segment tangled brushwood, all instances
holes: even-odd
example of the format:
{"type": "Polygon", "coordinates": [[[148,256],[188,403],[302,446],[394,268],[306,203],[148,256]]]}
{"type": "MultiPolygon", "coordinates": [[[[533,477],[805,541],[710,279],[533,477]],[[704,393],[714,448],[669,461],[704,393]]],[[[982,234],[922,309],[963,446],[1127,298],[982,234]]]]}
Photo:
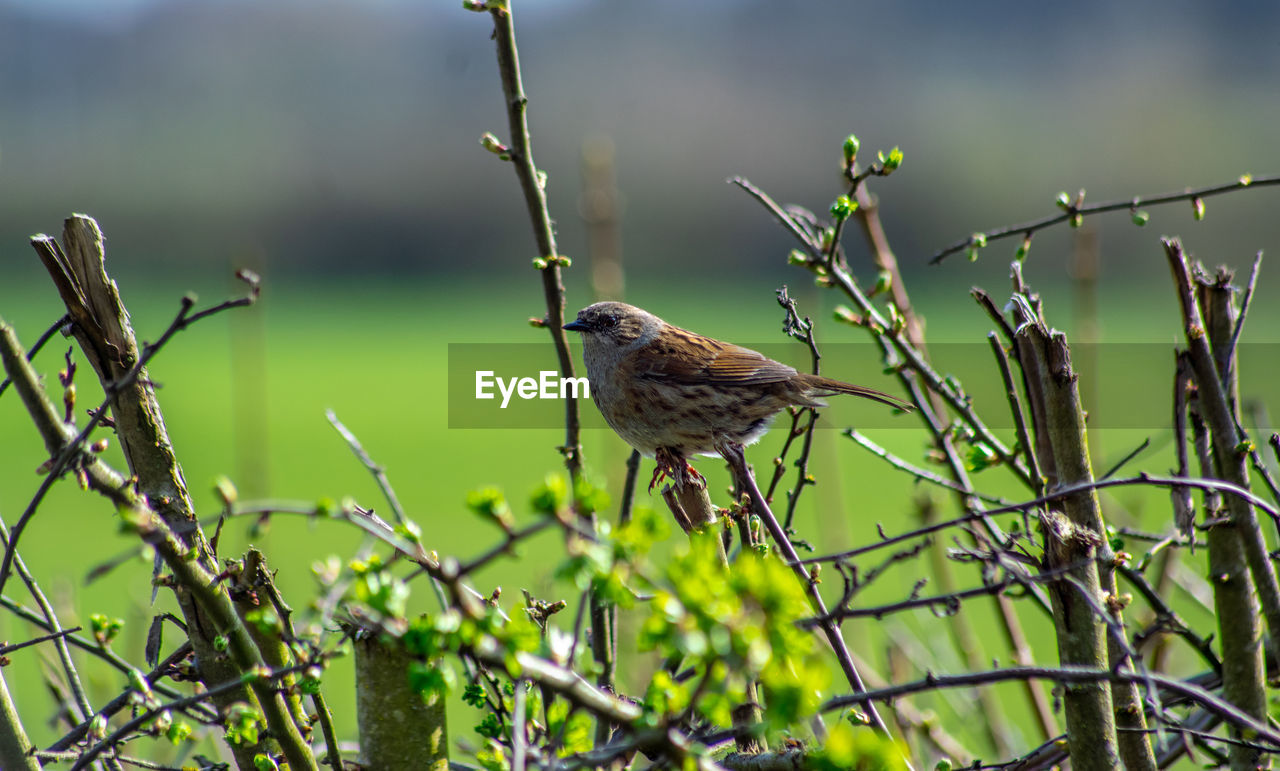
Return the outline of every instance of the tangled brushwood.
{"type": "MultiPolygon", "coordinates": [[[[618,490],[597,483],[581,447],[579,400],[566,398],[560,470],[516,504],[497,488],[476,488],[464,505],[493,529],[494,543],[469,555],[439,555],[436,530],[455,513],[445,501],[429,514],[404,508],[382,468],[332,412],[328,418],[385,497],[387,518],[357,500],[297,504],[241,500],[231,479],[217,482],[218,512],[196,510],[147,364],[201,319],[253,305],[261,281],[243,270],[244,295],[203,309],[187,296],[153,343],[140,342],[105,262],[100,226],[84,214],[69,218],[60,237],[31,240],[67,310],[25,351],[14,328],[0,321],[1,396],[20,403],[48,451],[37,491],[1,534],[0,603],[26,638],[0,647],[2,666],[44,652],[60,738],[33,748],[27,727],[50,718],[16,709],[0,669],[0,768],[411,769],[779,769],[984,768],[1160,769],[1183,759],[1240,769],[1270,766],[1280,735],[1269,715],[1280,612],[1274,547],[1280,534],[1279,437],[1256,438],[1265,421],[1240,392],[1240,340],[1261,267],[1256,259],[1246,282],[1197,264],[1174,237],[1158,240],[1174,281],[1168,326],[1181,339],[1168,371],[1173,459],[1136,451],[1102,474],[1091,465],[1083,366],[1023,272],[1035,233],[1123,210],[1142,226],[1146,207],[1181,202],[1202,218],[1205,197],[1280,185],[1280,177],[1245,177],[1216,187],[1093,205],[1063,193],[1052,216],[970,236],[937,253],[935,263],[964,250],[975,260],[1000,239],[1015,239],[1009,294],[971,291],[993,328],[986,340],[1002,390],[1001,418],[982,414],[960,380],[938,370],[866,183],[898,172],[905,155],[896,147],[866,163],[853,135],[840,148],[845,180],[826,213],[781,205],[744,178],[733,180],[796,240],[785,261],[840,297],[838,334],[870,338],[911,410],[894,419],[918,432],[924,460],[905,458],[884,439],[850,427],[841,434],[916,485],[898,499],[861,500],[856,510],[824,512],[825,521],[863,521],[910,510],[916,518],[851,551],[817,554],[797,512],[814,479],[816,403],[794,398],[778,423],[776,456],[740,446],[755,428],[713,447],[727,464],[731,488],[671,483],[660,491],[667,513],[635,503],[641,456],[633,452],[618,490]],[[123,642],[119,620],[91,615],[88,628],[68,627],[22,557],[52,486],[68,478],[101,499],[148,560],[108,559],[94,572],[152,570],[155,590],[171,595],[177,612],[158,614],[138,651],[123,642]],[[338,558],[316,554],[314,594],[283,597],[266,551],[226,554],[224,529],[289,516],[338,523],[368,544],[338,558]],[[511,597],[482,584],[482,570],[527,555],[536,536],[554,595],[511,597]],[[37,356],[56,333],[73,336],[104,397],[86,411],[76,400],[77,366],[37,356]],[[1159,519],[1145,530],[1108,521],[1114,489],[1160,490],[1159,519]],[[871,289],[856,280],[843,239],[850,227],[865,234],[877,279],[871,289]],[[93,697],[80,672],[87,666],[118,672],[120,687],[107,699],[93,697]],[[328,698],[355,711],[356,736],[338,736],[328,698]],[[355,682],[329,676],[336,656],[353,657],[355,682]],[[430,612],[409,613],[412,592],[434,596],[430,612]],[[102,451],[117,444],[128,468],[113,468],[102,451]]],[[[532,224],[546,309],[533,325],[549,332],[561,379],[577,377],[565,328],[564,270],[545,196],[546,174],[534,164],[510,6],[502,0],[466,0],[492,20],[511,138],[485,133],[481,144],[515,169],[532,224]]],[[[783,333],[809,352],[809,374],[758,357],[804,385],[837,383],[821,373],[818,328],[785,286],[776,292],[783,333]]],[[[665,458],[673,478],[685,474],[684,458],[665,458]]]]}

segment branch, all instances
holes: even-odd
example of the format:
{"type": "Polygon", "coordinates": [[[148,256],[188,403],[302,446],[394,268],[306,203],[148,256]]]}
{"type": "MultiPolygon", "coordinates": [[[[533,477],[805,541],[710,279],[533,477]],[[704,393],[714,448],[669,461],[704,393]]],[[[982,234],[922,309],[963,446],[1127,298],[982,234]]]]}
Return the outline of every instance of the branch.
{"type": "Polygon", "coordinates": [[[830,699],[820,709],[823,713],[866,704],[872,701],[888,701],[908,694],[944,689],[987,685],[1014,680],[1043,679],[1067,685],[1106,682],[1141,684],[1150,681],[1167,691],[1201,706],[1243,730],[1255,732],[1255,738],[1265,741],[1280,752],[1280,732],[1198,686],[1160,673],[1141,673],[1126,669],[1117,670],[1067,667],[1038,667],[1032,666],[1000,669],[954,675],[935,675],[931,673],[922,679],[830,699]]]}
{"type": "Polygon", "coordinates": [[[1139,207],[1182,201],[1190,201],[1253,187],[1265,187],[1280,184],[1280,176],[1253,177],[1249,175],[1244,175],[1236,181],[1192,190],[1148,196],[1136,196],[1132,199],[1112,201],[1088,205],[1066,204],[1062,213],[1027,222],[1003,227],[970,236],[955,242],[935,253],[930,259],[930,264],[938,264],[950,255],[983,243],[1014,236],[1029,237],[1038,231],[1083,215],[1122,210],[1136,212],[1139,207]]]}
{"type": "MultiPolygon", "coordinates": [[[[546,197],[546,175],[535,166],[527,114],[528,101],[523,88],[510,3],[506,0],[463,4],[466,9],[489,12],[493,21],[499,69],[501,76],[512,146],[501,148],[501,155],[514,165],[533,228],[539,256],[535,263],[541,273],[547,312],[545,321],[557,353],[562,377],[574,378],[574,368],[564,329],[565,292],[561,275],[561,265],[568,267],[569,261],[557,252],[553,223],[546,197]]],[[[565,396],[565,445],[561,448],[572,482],[576,482],[582,463],[578,402],[574,396],[565,396]]],[[[490,134],[481,140],[488,148],[490,134]]]]}
{"type": "MultiPolygon", "coordinates": [[[[791,568],[800,582],[817,616],[821,619],[819,623],[826,638],[834,651],[849,684],[858,693],[866,690],[838,626],[828,617],[829,613],[818,589],[787,536],[762,495],[752,473],[746,463],[742,446],[726,446],[716,447],[730,467],[740,489],[748,494],[752,507],[767,527],[784,559],[791,568]]],[[[872,705],[868,705],[868,713],[872,726],[884,734],[888,733],[886,724],[872,705]]]]}
{"type": "MultiPolygon", "coordinates": [[[[70,771],[80,771],[90,765],[97,756],[108,749],[119,745],[124,737],[153,720],[163,712],[180,710],[206,700],[212,695],[233,692],[244,686],[243,682],[238,679],[210,687],[205,691],[181,698],[141,711],[110,734],[81,754],[70,771]]],[[[306,669],[314,665],[314,662],[305,662],[276,671],[264,670],[258,674],[261,679],[268,682],[306,669]]]]}
{"type": "Polygon", "coordinates": [[[987,515],[1015,511],[1020,511],[1064,498],[1068,496],[1092,489],[1140,485],[1175,488],[1182,486],[1228,493],[1262,510],[1280,521],[1280,510],[1247,490],[1234,483],[1211,478],[1177,477],[1159,476],[1143,472],[1134,477],[1099,480],[1072,485],[1061,486],[1038,498],[987,510],[987,515]]]}
{"type": "Polygon", "coordinates": [[[855,429],[844,429],[843,434],[892,466],[909,474],[920,481],[925,481],[964,496],[971,496],[990,503],[1007,504],[1008,500],[968,489],[962,485],[932,472],[914,465],[895,455],[855,429]]]}
{"type": "Polygon", "coordinates": [[[24,728],[16,707],[10,695],[2,673],[0,673],[0,767],[14,771],[40,771],[41,765],[31,755],[33,748],[24,728]]]}
{"type": "Polygon", "coordinates": [[[1161,628],[1171,631],[1184,639],[1205,661],[1216,672],[1222,672],[1222,663],[1213,650],[1210,640],[1199,635],[1168,605],[1142,573],[1126,565],[1120,565],[1117,569],[1119,573],[1134,586],[1156,613],[1157,625],[1161,628]]]}
{"type": "MultiPolygon", "coordinates": [[[[28,362],[32,361],[38,353],[57,331],[66,327],[71,321],[69,314],[65,314],[50,327],[49,326],[27,353],[27,358],[28,362]]],[[[11,384],[11,380],[6,376],[0,383],[0,396],[11,384]]]]}
{"type": "MultiPolygon", "coordinates": [[[[238,276],[250,284],[250,294],[243,298],[228,301],[191,315],[195,301],[192,296],[183,296],[178,314],[156,342],[145,345],[133,364],[114,379],[108,374],[121,363],[119,356],[124,355],[116,346],[114,361],[98,360],[90,356],[101,376],[105,397],[83,430],[67,443],[63,435],[68,431],[54,410],[38,405],[44,392],[28,387],[18,386],[29,413],[37,423],[54,458],[50,471],[14,527],[0,567],[0,593],[4,588],[19,538],[49,489],[80,453],[89,434],[105,419],[107,407],[113,407],[118,418],[122,403],[116,398],[142,378],[147,364],[174,335],[199,320],[231,308],[251,305],[258,297],[257,276],[242,270],[238,276]],[[56,453],[51,449],[54,445],[60,446],[56,453]]],[[[140,427],[145,424],[155,437],[155,443],[151,449],[162,457],[158,465],[164,467],[151,472],[166,478],[158,487],[169,495],[153,490],[155,498],[179,505],[184,502],[189,515],[190,502],[157,407],[146,411],[147,419],[129,423],[140,427]]],[[[90,339],[89,333],[79,331],[81,324],[98,324],[86,306],[84,296],[73,291],[73,296],[79,300],[78,310],[69,309],[71,316],[77,317],[77,335],[87,353],[102,346],[113,345],[104,338],[90,339]]],[[[52,238],[38,235],[32,242],[51,269],[61,270],[67,259],[52,238]]],[[[20,349],[9,327],[10,338],[4,341],[4,367],[13,379],[14,370],[30,363],[16,359],[12,352],[20,349]]],[[[130,444],[145,446],[144,442],[131,441],[129,433],[118,432],[132,468],[150,467],[129,451],[130,444]]],[[[68,233],[73,230],[73,223],[96,234],[100,244],[101,235],[92,219],[86,218],[68,220],[68,233]]],[[[146,395],[140,401],[155,401],[150,384],[142,387],[146,395]]],[[[132,330],[126,328],[121,334],[132,344],[132,330]]],[[[126,411],[139,412],[138,406],[130,404],[126,411]]],[[[119,311],[128,322],[120,304],[119,311]]]]}
{"type": "MultiPolygon", "coordinates": [[[[808,472],[808,465],[812,449],[814,429],[819,415],[817,408],[807,408],[809,420],[801,431],[804,437],[800,455],[795,464],[797,470],[795,487],[788,492],[786,512],[783,522],[784,531],[791,531],[795,512],[801,495],[806,485],[814,484],[808,472]]],[[[800,317],[795,301],[788,294],[787,287],[783,286],[777,293],[777,300],[786,312],[783,327],[784,333],[806,344],[810,352],[812,374],[819,375],[821,355],[813,335],[813,324],[809,317],[800,317]]],[[[795,425],[799,417],[798,412],[793,422],[792,434],[788,436],[780,457],[785,458],[786,451],[795,437],[795,425]]],[[[770,485],[770,491],[767,499],[772,497],[774,481],[770,485]]],[[[839,243],[837,238],[833,243],[839,243]]]]}
{"type": "MultiPolygon", "coordinates": [[[[1224,507],[1232,516],[1231,526],[1211,527],[1207,534],[1209,553],[1209,575],[1213,577],[1214,605],[1223,663],[1222,690],[1224,698],[1253,715],[1264,718],[1268,715],[1262,622],[1254,589],[1259,580],[1251,581],[1247,542],[1251,535],[1235,521],[1235,514],[1242,507],[1252,515],[1252,509],[1235,497],[1226,502],[1217,494],[1204,495],[1206,522],[1221,516],[1224,507]]],[[[1212,284],[1198,277],[1199,302],[1204,310],[1208,338],[1214,349],[1215,380],[1220,379],[1222,390],[1228,397],[1233,417],[1238,419],[1234,350],[1226,341],[1240,325],[1235,323],[1229,274],[1223,271],[1212,284]]],[[[1228,468],[1221,453],[1214,452],[1221,425],[1214,425],[1211,439],[1204,413],[1215,411],[1204,404],[1207,390],[1196,388],[1188,406],[1188,419],[1193,431],[1193,444],[1202,474],[1232,477],[1241,472],[1246,474],[1243,457],[1237,451],[1238,466],[1228,468]]],[[[1261,764],[1261,756],[1249,748],[1237,745],[1228,748],[1232,769],[1255,768],[1261,764]]],[[[1192,369],[1196,369],[1194,354],[1188,354],[1192,369]]],[[[1247,483],[1247,475],[1234,480],[1247,483]]],[[[1273,641],[1278,631],[1272,627],[1273,641]]]]}
{"type": "MultiPolygon", "coordinates": [[[[187,641],[143,676],[153,691],[174,700],[185,698],[176,689],[168,688],[158,681],[166,673],[170,672],[171,668],[191,654],[191,644],[187,641]]],[[[86,719],[46,748],[51,751],[61,751],[67,749],[81,740],[90,729],[91,720],[86,719]]],[[[128,687],[100,709],[98,713],[109,719],[126,707],[132,706],[137,695],[132,687],[128,687]]],[[[220,716],[203,702],[197,702],[181,707],[182,711],[202,723],[213,723],[220,720],[220,716]]],[[[127,664],[121,670],[126,674],[132,675],[136,670],[127,664]]]]}
{"type": "Polygon", "coordinates": [[[359,440],[338,418],[332,409],[327,409],[325,414],[330,423],[338,432],[358,459],[371,474],[390,506],[394,517],[397,524],[404,524],[407,519],[403,508],[385,473],[385,468],[374,461],[365,450],[359,440]]]}
{"type": "MultiPolygon", "coordinates": [[[[52,605],[21,558],[15,552],[14,564],[19,575],[39,608],[52,639],[59,662],[75,700],[75,706],[79,713],[74,715],[77,719],[87,720],[93,716],[94,711],[81,681],[77,668],[68,648],[67,639],[71,634],[63,629],[52,605]]],[[[5,527],[3,521],[0,521],[0,542],[8,546],[12,541],[11,535],[5,527]]]]}
{"type": "Polygon", "coordinates": [[[1044,494],[1045,481],[1038,462],[1022,404],[1005,349],[995,333],[991,331],[988,335],[988,340],[1001,373],[1002,381],[1015,425],[1019,444],[1025,457],[1032,482],[1032,490],[1036,495],[1044,494]]]}
{"type": "MultiPolygon", "coordinates": [[[[237,678],[264,668],[261,656],[235,611],[224,588],[196,559],[199,547],[180,542],[159,514],[150,508],[150,502],[94,456],[86,456],[82,467],[91,486],[107,495],[130,514],[140,535],[155,547],[175,575],[177,583],[189,591],[213,622],[212,635],[226,635],[237,678]]],[[[86,430],[68,441],[70,430],[59,420],[47,419],[57,411],[35,381],[35,376],[8,327],[0,327],[0,351],[6,367],[51,451],[64,467],[76,456],[91,427],[101,420],[114,396],[140,376],[148,360],[176,333],[194,321],[245,301],[231,301],[191,316],[192,300],[185,297],[179,314],[157,343],[146,346],[134,365],[120,379],[103,384],[108,396],[86,430]]],[[[281,694],[261,683],[251,685],[274,736],[295,769],[315,768],[314,759],[286,710],[281,694]]],[[[6,550],[3,571],[7,571],[16,550],[16,527],[6,550]]],[[[32,502],[24,516],[29,521],[39,500],[32,502]]],[[[209,662],[202,662],[202,677],[209,677],[209,662]]],[[[46,491],[55,474],[51,473],[42,489],[46,491]]],[[[0,574],[0,585],[8,574],[0,574]]],[[[190,527],[198,534],[198,524],[190,527]]],[[[179,521],[190,522],[185,515],[179,521]]],[[[159,421],[158,411],[152,418],[159,421]]]]}
{"type": "MultiPolygon", "coordinates": [[[[1211,429],[1216,470],[1218,474],[1242,490],[1248,490],[1247,452],[1241,450],[1243,438],[1222,380],[1228,369],[1218,365],[1211,350],[1205,322],[1195,296],[1189,267],[1180,242],[1175,239],[1163,239],[1163,243],[1172,272],[1182,311],[1182,320],[1197,384],[1201,411],[1211,429]]],[[[1267,624],[1271,647],[1275,649],[1280,638],[1280,586],[1254,511],[1240,495],[1227,498],[1228,512],[1243,544],[1245,554],[1267,624]]],[[[1224,351],[1224,361],[1231,351],[1224,351]]]]}

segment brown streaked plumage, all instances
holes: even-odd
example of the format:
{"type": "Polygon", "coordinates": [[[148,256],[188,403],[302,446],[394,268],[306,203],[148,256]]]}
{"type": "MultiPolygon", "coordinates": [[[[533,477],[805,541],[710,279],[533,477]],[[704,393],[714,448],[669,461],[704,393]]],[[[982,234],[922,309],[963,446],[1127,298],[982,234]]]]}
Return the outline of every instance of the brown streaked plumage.
{"type": "Polygon", "coordinates": [[[582,333],[585,360],[592,397],[609,425],[629,444],[644,455],[658,458],[658,471],[669,473],[680,483],[691,470],[685,459],[694,454],[719,454],[718,448],[727,444],[748,445],[762,437],[774,415],[789,406],[824,407],[823,397],[842,393],[860,396],[905,410],[913,409],[907,403],[872,389],[798,371],[749,349],[710,338],[671,325],[643,310],[620,302],[599,302],[584,309],[563,328],[582,333]]]}

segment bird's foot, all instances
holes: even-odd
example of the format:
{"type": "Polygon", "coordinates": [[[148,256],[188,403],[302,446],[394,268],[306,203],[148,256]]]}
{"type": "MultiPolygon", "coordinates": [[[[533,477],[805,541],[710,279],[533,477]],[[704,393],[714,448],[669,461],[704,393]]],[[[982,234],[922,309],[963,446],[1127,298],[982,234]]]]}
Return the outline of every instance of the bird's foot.
{"type": "Polygon", "coordinates": [[[664,478],[670,478],[678,489],[683,489],[686,484],[693,484],[701,488],[706,489],[706,479],[677,451],[667,448],[658,448],[655,453],[656,467],[648,489],[651,494],[656,485],[664,478]]]}

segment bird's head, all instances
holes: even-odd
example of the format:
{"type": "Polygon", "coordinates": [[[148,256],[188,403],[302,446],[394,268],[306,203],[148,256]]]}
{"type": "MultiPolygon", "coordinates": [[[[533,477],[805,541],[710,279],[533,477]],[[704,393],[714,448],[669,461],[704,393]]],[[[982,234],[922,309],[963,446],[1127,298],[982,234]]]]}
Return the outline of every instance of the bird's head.
{"type": "Polygon", "coordinates": [[[593,304],[581,310],[575,320],[564,325],[564,329],[582,333],[584,345],[626,348],[637,343],[643,345],[657,336],[665,325],[661,319],[639,308],[620,302],[607,301],[593,304]]]}

